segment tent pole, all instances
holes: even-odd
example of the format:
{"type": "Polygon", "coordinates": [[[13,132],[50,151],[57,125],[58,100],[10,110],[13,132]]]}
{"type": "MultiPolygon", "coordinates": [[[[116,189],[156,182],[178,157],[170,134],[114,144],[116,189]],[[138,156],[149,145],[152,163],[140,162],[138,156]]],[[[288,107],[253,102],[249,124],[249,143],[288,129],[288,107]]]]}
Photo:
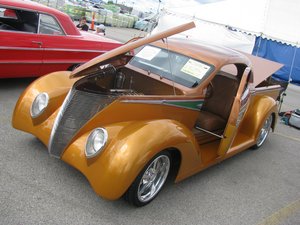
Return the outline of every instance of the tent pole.
{"type": "MultiPolygon", "coordinates": [[[[292,79],[291,78],[294,65],[296,56],[297,49],[297,45],[296,44],[295,48],[292,61],[290,70],[288,79],[288,83],[287,88],[290,83],[292,79]]],[[[285,89],[281,96],[280,101],[279,107],[279,111],[278,112],[280,113],[284,97],[286,96],[286,89],[285,89]]]]}
{"type": "Polygon", "coordinates": [[[295,61],[297,49],[296,45],[295,48],[292,61],[291,67],[289,75],[289,79],[288,81],[290,84],[293,69],[295,61]]]}
{"type": "Polygon", "coordinates": [[[257,48],[255,56],[258,56],[258,53],[260,49],[262,36],[262,32],[259,37],[258,47],[257,48]]]}

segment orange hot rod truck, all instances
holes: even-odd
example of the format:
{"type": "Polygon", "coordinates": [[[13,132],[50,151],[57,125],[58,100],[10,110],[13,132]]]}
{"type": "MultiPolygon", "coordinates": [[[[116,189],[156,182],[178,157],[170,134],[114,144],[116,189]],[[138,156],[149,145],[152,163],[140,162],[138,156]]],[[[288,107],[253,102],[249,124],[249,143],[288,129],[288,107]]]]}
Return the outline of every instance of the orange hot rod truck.
{"type": "Polygon", "coordinates": [[[258,148],[264,143],[270,130],[275,128],[277,113],[277,98],[280,90],[280,86],[269,86],[266,79],[282,65],[222,47],[198,43],[194,41],[167,37],[194,27],[194,23],[188,23],[127,44],[95,58],[71,72],[55,72],[38,79],[31,84],[20,97],[14,111],[12,123],[15,128],[33,134],[46,145],[51,156],[57,157],[78,169],[85,175],[96,193],[107,199],[114,200],[123,196],[131,203],[137,206],[145,205],[155,198],[164,185],[167,179],[172,177],[178,182],[208,167],[251,147],[258,148]],[[133,49],[137,49],[134,56],[130,54],[133,49]]]}

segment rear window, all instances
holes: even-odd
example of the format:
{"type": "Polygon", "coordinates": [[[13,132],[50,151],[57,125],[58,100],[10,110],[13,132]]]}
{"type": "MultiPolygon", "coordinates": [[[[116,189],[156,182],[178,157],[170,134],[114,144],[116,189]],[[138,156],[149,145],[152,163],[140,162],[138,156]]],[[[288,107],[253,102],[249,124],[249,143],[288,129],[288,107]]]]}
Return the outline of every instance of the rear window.
{"type": "Polygon", "coordinates": [[[40,20],[39,29],[39,33],[43,34],[56,35],[64,35],[64,33],[60,26],[56,20],[56,19],[49,15],[44,14],[40,14],[40,20]]]}

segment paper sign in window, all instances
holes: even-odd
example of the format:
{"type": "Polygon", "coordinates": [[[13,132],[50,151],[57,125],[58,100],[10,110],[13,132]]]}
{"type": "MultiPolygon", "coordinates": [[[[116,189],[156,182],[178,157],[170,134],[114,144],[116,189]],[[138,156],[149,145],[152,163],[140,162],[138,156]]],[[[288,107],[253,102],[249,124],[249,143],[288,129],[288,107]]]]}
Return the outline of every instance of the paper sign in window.
{"type": "Polygon", "coordinates": [[[146,60],[147,60],[151,61],[161,50],[161,49],[150,46],[146,46],[135,56],[146,60]]]}
{"type": "Polygon", "coordinates": [[[181,71],[187,74],[197,78],[200,79],[202,79],[206,74],[209,70],[210,68],[211,67],[205,64],[192,59],[189,59],[186,64],[182,67],[181,71]]]}

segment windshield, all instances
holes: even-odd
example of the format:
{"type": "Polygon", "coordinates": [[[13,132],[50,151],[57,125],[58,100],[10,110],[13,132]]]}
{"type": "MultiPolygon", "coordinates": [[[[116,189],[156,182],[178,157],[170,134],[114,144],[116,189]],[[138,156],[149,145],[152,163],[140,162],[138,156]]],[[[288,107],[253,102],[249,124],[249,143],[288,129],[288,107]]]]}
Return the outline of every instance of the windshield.
{"type": "Polygon", "coordinates": [[[193,59],[193,58],[161,48],[148,45],[140,50],[130,62],[130,64],[146,71],[153,73],[187,87],[195,87],[211,73],[214,68],[213,66],[201,61],[193,59]]]}

